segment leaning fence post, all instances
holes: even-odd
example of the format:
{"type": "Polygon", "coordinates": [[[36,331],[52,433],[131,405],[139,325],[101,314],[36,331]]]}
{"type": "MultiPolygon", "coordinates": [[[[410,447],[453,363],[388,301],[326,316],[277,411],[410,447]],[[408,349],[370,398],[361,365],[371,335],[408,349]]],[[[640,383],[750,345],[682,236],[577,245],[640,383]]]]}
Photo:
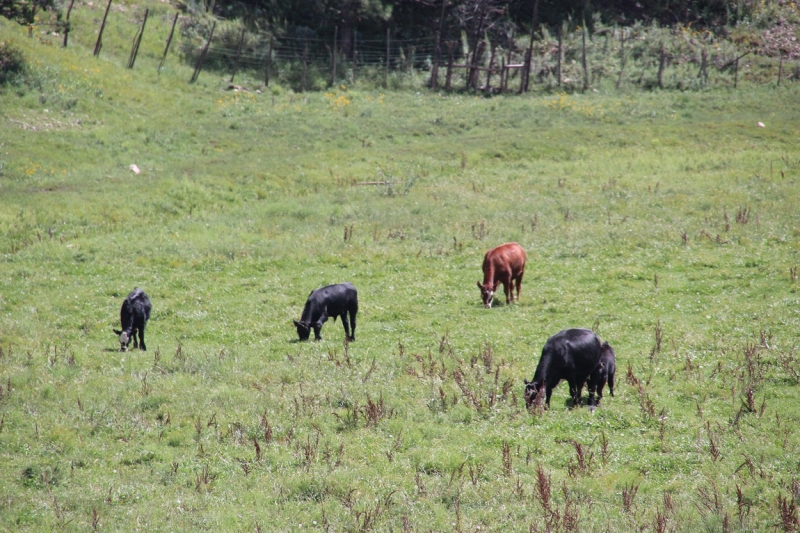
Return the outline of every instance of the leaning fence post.
{"type": "Polygon", "coordinates": [[[102,37],[103,33],[106,23],[112,0],[109,0],[102,21],[97,40],[95,46],[93,54],[96,58],[99,54],[102,46],[102,37]]]}
{"type": "Polygon", "coordinates": [[[782,74],[783,58],[783,54],[781,50],[780,55],[779,69],[777,85],[780,86],[781,84],[782,74]]]}
{"type": "Polygon", "coordinates": [[[134,40],[127,67],[128,69],[132,69],[135,63],[136,58],[138,54],[139,47],[142,39],[149,13],[149,8],[147,8],[144,17],[142,25],[134,40]]]}
{"type": "Polygon", "coordinates": [[[212,39],[216,24],[216,21],[214,21],[209,36],[208,40],[202,51],[195,68],[195,70],[190,80],[190,84],[196,82],[202,69],[203,64],[204,62],[212,39]]]}
{"type": "Polygon", "coordinates": [[[74,2],[74,0],[70,0],[70,2],[67,10],[65,20],[64,31],[63,48],[67,48],[68,36],[70,29],[70,25],[69,21],[70,15],[74,2]]]}
{"type": "Polygon", "coordinates": [[[158,67],[158,73],[160,76],[160,72],[163,67],[173,36],[175,27],[179,16],[179,12],[176,12],[170,32],[168,38],[162,58],[158,67]]]}
{"type": "Polygon", "coordinates": [[[246,33],[246,27],[243,27],[239,43],[237,50],[237,54],[234,62],[232,74],[229,83],[233,83],[234,78],[237,71],[243,45],[244,41],[245,31],[246,33]]]}

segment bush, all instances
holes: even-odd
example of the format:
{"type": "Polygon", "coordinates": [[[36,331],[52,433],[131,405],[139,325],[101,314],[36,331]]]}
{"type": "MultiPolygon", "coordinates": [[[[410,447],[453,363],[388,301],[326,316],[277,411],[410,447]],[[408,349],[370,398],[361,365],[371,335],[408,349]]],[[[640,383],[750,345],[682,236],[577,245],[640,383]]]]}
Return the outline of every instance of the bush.
{"type": "Polygon", "coordinates": [[[24,56],[20,50],[14,47],[9,42],[2,42],[0,45],[0,85],[4,85],[20,81],[26,70],[26,62],[24,56]]]}

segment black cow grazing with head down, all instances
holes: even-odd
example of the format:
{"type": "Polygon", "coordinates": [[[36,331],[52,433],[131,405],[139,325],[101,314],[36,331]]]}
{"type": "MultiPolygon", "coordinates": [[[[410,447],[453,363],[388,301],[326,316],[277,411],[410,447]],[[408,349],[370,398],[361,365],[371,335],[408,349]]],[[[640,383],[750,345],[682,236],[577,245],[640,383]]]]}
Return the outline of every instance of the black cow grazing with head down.
{"type": "Polygon", "coordinates": [[[146,348],[144,337],[145,326],[150,317],[152,306],[150,300],[143,290],[137,287],[127,296],[122,305],[120,313],[121,330],[113,330],[119,337],[120,347],[120,351],[126,351],[132,339],[135,346],[144,351],[146,348]],[[138,330],[138,344],[135,335],[138,330]]]}
{"type": "Polygon", "coordinates": [[[358,309],[357,289],[350,283],[331,285],[312,291],[308,298],[299,321],[294,321],[300,341],[304,341],[309,339],[311,328],[314,330],[315,340],[321,340],[321,329],[323,324],[330,316],[335,320],[340,315],[345,332],[348,341],[355,341],[356,317],[358,309]],[[348,313],[352,327],[352,331],[348,322],[348,313]]]}
{"type": "Polygon", "coordinates": [[[486,308],[491,308],[494,295],[500,283],[503,284],[507,305],[514,299],[513,290],[516,285],[516,298],[518,302],[527,254],[519,244],[513,242],[500,245],[486,252],[482,267],[484,274],[483,283],[476,282],[481,292],[482,300],[486,308]]]}
{"type": "MultiPolygon", "coordinates": [[[[544,388],[547,404],[549,408],[552,391],[563,378],[568,382],[574,406],[579,406],[581,391],[588,378],[598,365],[601,357],[602,347],[600,340],[595,333],[587,329],[566,329],[552,336],[546,342],[532,381],[524,380],[526,386],[524,395],[528,408],[532,405],[538,393],[544,388]]],[[[594,402],[594,384],[590,383],[589,390],[589,400],[591,406],[594,402]]]]}
{"type": "Polygon", "coordinates": [[[590,375],[588,381],[590,391],[596,387],[597,399],[594,406],[590,402],[590,409],[594,409],[595,406],[599,406],[603,396],[603,388],[607,382],[611,397],[614,397],[615,357],[615,351],[607,342],[603,342],[601,346],[601,354],[598,364],[590,375]]]}

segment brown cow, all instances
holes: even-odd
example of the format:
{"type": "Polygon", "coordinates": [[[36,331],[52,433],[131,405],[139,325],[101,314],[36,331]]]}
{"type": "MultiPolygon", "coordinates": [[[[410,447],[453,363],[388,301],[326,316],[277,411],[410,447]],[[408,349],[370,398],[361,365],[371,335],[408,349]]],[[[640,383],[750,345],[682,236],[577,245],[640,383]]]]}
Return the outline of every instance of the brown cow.
{"type": "Polygon", "coordinates": [[[479,282],[477,284],[481,292],[481,297],[486,308],[490,308],[492,304],[494,293],[501,282],[503,283],[507,305],[513,300],[513,290],[516,285],[517,301],[519,297],[526,259],[526,254],[522,247],[516,243],[512,242],[501,245],[488,251],[485,255],[483,265],[484,278],[483,283],[479,282]]]}

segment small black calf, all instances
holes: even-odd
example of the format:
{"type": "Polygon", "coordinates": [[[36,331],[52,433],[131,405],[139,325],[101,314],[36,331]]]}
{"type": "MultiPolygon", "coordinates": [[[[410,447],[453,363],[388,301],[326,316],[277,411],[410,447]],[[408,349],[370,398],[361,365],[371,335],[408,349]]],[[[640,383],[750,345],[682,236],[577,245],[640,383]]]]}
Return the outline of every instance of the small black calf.
{"type": "Polygon", "coordinates": [[[601,346],[601,354],[599,362],[589,377],[588,381],[590,390],[596,387],[597,396],[596,405],[590,405],[590,409],[600,405],[603,395],[603,389],[606,383],[608,383],[609,390],[612,397],[614,396],[615,356],[615,351],[607,342],[603,342],[601,346]]]}
{"type": "Polygon", "coordinates": [[[132,339],[135,347],[139,347],[142,351],[146,350],[144,335],[145,326],[150,317],[152,305],[148,297],[143,290],[137,287],[129,293],[122,305],[120,313],[121,330],[114,329],[115,334],[119,335],[120,351],[125,352],[132,339]],[[139,342],[137,343],[135,336],[137,331],[139,342]]]}
{"type": "Polygon", "coordinates": [[[323,324],[329,317],[333,317],[334,322],[339,315],[341,317],[347,340],[355,341],[356,317],[358,309],[357,291],[352,284],[346,283],[331,285],[312,291],[307,300],[300,321],[294,321],[300,341],[304,341],[309,339],[311,329],[313,328],[316,340],[321,340],[321,329],[323,324]],[[350,323],[348,323],[348,313],[350,318],[350,323]],[[352,323],[352,331],[349,327],[352,323]]]}

